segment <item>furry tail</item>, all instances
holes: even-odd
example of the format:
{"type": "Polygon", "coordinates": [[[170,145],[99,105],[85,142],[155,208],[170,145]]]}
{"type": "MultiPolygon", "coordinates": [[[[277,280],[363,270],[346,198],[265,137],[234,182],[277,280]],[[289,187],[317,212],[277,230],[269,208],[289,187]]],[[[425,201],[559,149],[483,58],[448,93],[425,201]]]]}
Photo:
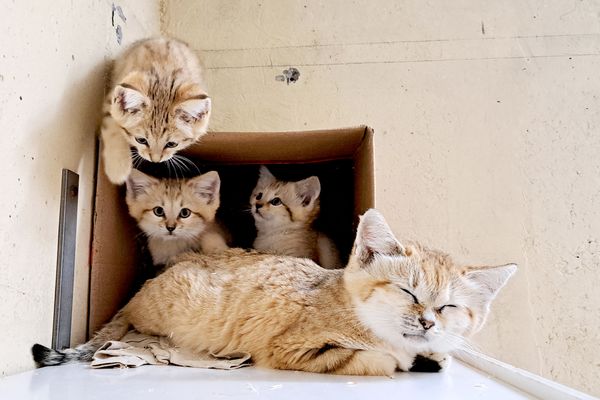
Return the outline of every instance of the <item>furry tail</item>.
{"type": "Polygon", "coordinates": [[[119,340],[126,334],[129,329],[130,325],[128,320],[124,314],[123,309],[115,315],[111,321],[95,334],[93,338],[86,343],[73,348],[59,350],[51,349],[39,344],[34,344],[31,349],[33,357],[37,367],[52,366],[68,363],[79,362],[90,362],[95,352],[106,342],[112,340],[119,340]]]}

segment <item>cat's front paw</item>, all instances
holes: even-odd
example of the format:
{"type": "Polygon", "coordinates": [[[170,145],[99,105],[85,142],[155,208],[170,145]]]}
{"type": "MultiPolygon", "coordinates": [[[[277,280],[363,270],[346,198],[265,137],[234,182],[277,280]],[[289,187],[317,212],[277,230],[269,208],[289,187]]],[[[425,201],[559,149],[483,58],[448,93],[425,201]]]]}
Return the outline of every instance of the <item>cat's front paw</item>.
{"type": "Polygon", "coordinates": [[[127,179],[131,173],[132,169],[132,164],[131,159],[129,154],[125,155],[113,156],[105,154],[104,159],[104,169],[106,174],[110,181],[114,184],[120,185],[124,183],[127,179]]]}
{"type": "Polygon", "coordinates": [[[444,369],[448,366],[450,359],[450,355],[443,353],[424,353],[416,355],[416,356],[411,367],[408,371],[415,372],[438,372],[444,369]]]}

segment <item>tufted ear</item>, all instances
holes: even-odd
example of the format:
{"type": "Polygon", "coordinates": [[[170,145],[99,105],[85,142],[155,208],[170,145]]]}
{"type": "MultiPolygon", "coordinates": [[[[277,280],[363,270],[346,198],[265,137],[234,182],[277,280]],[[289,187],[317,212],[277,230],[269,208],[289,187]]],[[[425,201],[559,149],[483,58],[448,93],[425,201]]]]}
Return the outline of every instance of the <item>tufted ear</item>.
{"type": "Polygon", "coordinates": [[[277,180],[274,175],[270,172],[266,166],[262,165],[259,170],[259,176],[257,184],[257,186],[263,187],[267,186],[276,182],[277,180]]]}
{"type": "Polygon", "coordinates": [[[295,183],[296,192],[298,196],[302,199],[302,206],[305,207],[309,206],[310,204],[314,204],[314,201],[319,197],[321,189],[319,178],[315,176],[310,177],[295,183]]]}
{"type": "Polygon", "coordinates": [[[175,116],[177,119],[177,127],[184,133],[193,136],[196,129],[199,128],[203,129],[207,124],[212,105],[211,98],[205,94],[200,94],[185,99],[178,104],[175,108],[175,116]]]}
{"type": "Polygon", "coordinates": [[[187,183],[196,195],[204,199],[208,205],[216,205],[218,209],[220,194],[220,177],[216,171],[210,171],[206,173],[191,179],[187,183]]]}
{"type": "Polygon", "coordinates": [[[147,175],[136,169],[133,169],[130,174],[126,181],[127,196],[131,198],[136,199],[140,195],[148,192],[151,187],[159,183],[159,180],[151,176],[147,175]]]}
{"type": "Polygon", "coordinates": [[[370,209],[360,217],[353,252],[360,264],[369,264],[376,255],[385,255],[389,256],[400,255],[405,255],[405,249],[397,240],[382,214],[374,209],[370,209]]]}
{"type": "Polygon", "coordinates": [[[465,273],[465,278],[475,284],[480,288],[480,293],[485,296],[488,302],[492,301],[500,290],[507,282],[510,277],[517,271],[517,264],[505,264],[507,265],[495,266],[469,267],[465,273]]]}

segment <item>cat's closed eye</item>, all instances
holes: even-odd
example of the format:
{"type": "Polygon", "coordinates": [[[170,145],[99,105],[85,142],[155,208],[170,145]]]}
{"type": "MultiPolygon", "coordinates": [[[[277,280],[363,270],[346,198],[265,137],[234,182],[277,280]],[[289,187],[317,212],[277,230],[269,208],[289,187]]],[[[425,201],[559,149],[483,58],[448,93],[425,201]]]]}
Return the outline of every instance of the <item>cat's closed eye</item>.
{"type": "Polygon", "coordinates": [[[178,146],[178,143],[176,142],[170,141],[165,144],[164,148],[173,148],[178,146]]]}
{"type": "Polygon", "coordinates": [[[412,296],[413,299],[415,304],[419,304],[419,302],[417,298],[413,293],[406,289],[402,288],[400,289],[405,292],[411,296],[412,296]]]}
{"type": "Polygon", "coordinates": [[[458,306],[451,304],[447,304],[449,305],[443,305],[443,306],[436,309],[437,312],[440,313],[446,308],[455,308],[458,306]]]}

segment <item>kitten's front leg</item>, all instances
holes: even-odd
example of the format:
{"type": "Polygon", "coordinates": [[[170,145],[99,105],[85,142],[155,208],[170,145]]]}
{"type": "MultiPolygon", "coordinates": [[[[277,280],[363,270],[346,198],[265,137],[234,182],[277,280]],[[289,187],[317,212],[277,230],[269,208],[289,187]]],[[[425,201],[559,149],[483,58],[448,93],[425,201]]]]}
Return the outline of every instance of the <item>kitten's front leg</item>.
{"type": "Polygon", "coordinates": [[[102,154],[104,162],[104,166],[105,172],[111,182],[115,184],[122,184],[126,181],[130,174],[132,169],[132,165],[130,147],[122,130],[110,115],[103,118],[101,132],[101,136],[103,144],[103,150],[102,154]]]}
{"type": "Polygon", "coordinates": [[[432,353],[425,353],[417,354],[414,359],[413,363],[409,370],[412,372],[438,372],[442,370],[446,369],[449,364],[451,358],[449,354],[443,353],[432,353]]]}

